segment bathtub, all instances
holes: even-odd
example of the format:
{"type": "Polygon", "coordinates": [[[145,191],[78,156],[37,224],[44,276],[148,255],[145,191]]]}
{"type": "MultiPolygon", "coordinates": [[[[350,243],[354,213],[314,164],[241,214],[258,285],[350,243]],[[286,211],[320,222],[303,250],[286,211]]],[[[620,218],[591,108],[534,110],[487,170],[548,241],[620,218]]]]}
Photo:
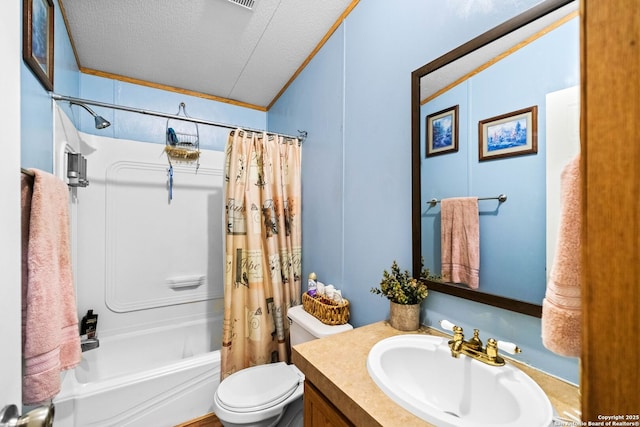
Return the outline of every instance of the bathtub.
{"type": "Polygon", "coordinates": [[[100,347],[83,353],[82,362],[74,369],[62,373],[62,390],[54,400],[56,407],[54,426],[62,427],[151,426],[155,427],[172,426],[212,412],[212,399],[219,383],[220,369],[220,355],[219,348],[222,319],[184,322],[176,326],[161,327],[135,333],[128,333],[100,339],[100,347]]]}

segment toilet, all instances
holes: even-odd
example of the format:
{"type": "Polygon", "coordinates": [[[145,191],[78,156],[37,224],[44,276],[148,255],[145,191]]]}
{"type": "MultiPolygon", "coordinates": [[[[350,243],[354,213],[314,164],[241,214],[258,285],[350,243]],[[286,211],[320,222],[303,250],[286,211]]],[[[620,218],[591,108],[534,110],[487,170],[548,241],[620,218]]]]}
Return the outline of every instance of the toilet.
{"type": "MultiPolygon", "coordinates": [[[[221,382],[214,394],[213,411],[225,427],[247,426],[256,427],[303,427],[303,403],[304,375],[295,365],[279,362],[275,363],[250,367],[234,373],[221,382]]],[[[289,309],[287,315],[290,321],[290,343],[294,345],[353,329],[350,324],[332,326],[324,324],[307,312],[299,305],[289,309]]]]}

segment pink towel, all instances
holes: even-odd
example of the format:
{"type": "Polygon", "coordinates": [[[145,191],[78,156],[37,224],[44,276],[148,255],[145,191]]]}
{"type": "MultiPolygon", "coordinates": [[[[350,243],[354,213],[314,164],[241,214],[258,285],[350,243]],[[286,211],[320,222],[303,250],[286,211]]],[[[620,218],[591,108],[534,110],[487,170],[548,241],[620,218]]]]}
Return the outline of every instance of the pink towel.
{"type": "Polygon", "coordinates": [[[479,225],[478,202],[477,197],[443,199],[441,203],[441,252],[442,269],[441,276],[444,281],[464,284],[476,290],[479,286],[479,225]]]}
{"type": "Polygon", "coordinates": [[[41,403],[54,397],[60,390],[60,371],[74,367],[80,362],[81,356],[78,321],[70,255],[69,215],[68,210],[68,190],[66,184],[51,174],[33,169],[34,178],[22,175],[21,188],[22,200],[22,345],[24,365],[23,372],[23,403],[31,405],[41,403]]]}
{"type": "Polygon", "coordinates": [[[562,208],[557,243],[557,247],[543,303],[541,324],[542,328],[542,342],[547,349],[564,356],[579,357],[581,348],[581,247],[580,243],[581,227],[581,198],[580,157],[579,155],[564,167],[561,177],[562,208]]]}

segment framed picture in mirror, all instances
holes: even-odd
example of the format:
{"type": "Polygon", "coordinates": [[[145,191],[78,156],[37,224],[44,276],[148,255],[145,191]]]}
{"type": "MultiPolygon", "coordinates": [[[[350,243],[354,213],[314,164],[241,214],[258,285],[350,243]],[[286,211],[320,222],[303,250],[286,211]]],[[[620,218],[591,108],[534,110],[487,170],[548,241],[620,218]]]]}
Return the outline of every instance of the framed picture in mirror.
{"type": "Polygon", "coordinates": [[[537,153],[537,106],[534,106],[483,120],[479,122],[479,160],[481,161],[520,155],[537,153]]]}
{"type": "Polygon", "coordinates": [[[458,119],[459,105],[455,105],[435,113],[431,114],[426,117],[426,130],[427,134],[426,141],[426,157],[449,153],[458,151],[458,119]]]}
{"type": "Polygon", "coordinates": [[[53,91],[54,51],[54,6],[52,0],[23,0],[23,59],[44,87],[49,91],[53,91]]]}

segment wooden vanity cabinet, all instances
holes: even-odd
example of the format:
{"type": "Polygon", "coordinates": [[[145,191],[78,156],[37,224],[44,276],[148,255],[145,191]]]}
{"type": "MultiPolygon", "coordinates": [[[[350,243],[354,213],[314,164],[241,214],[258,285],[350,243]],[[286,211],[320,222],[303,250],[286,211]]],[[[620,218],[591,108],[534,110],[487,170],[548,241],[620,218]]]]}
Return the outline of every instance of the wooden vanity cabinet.
{"type": "Polygon", "coordinates": [[[305,380],[304,387],[304,427],[343,427],[354,426],[313,384],[305,380]]]}

